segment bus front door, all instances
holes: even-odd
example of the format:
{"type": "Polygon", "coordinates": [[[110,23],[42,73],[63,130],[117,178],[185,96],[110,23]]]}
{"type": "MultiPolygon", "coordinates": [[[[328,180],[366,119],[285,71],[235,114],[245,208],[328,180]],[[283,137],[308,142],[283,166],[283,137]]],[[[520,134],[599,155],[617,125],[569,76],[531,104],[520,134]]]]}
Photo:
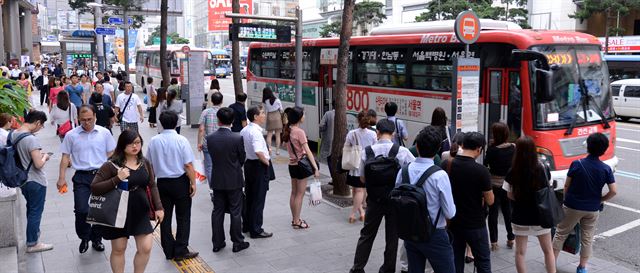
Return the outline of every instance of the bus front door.
{"type": "Polygon", "coordinates": [[[491,130],[491,125],[497,122],[502,122],[508,124],[510,128],[520,130],[513,124],[520,121],[516,121],[517,115],[510,114],[511,110],[516,111],[521,108],[515,107],[516,101],[515,97],[520,95],[518,90],[514,90],[519,87],[519,71],[515,69],[505,68],[488,68],[486,71],[483,91],[482,95],[483,109],[483,121],[480,127],[481,132],[486,136],[488,140],[492,139],[491,130]],[[509,109],[510,105],[514,109],[509,109]],[[509,95],[514,92],[513,96],[509,95]]]}
{"type": "Polygon", "coordinates": [[[324,113],[333,109],[332,101],[333,99],[333,92],[335,85],[335,81],[337,69],[334,65],[320,65],[320,93],[318,97],[319,101],[319,105],[318,109],[319,113],[318,117],[323,117],[324,113]]]}

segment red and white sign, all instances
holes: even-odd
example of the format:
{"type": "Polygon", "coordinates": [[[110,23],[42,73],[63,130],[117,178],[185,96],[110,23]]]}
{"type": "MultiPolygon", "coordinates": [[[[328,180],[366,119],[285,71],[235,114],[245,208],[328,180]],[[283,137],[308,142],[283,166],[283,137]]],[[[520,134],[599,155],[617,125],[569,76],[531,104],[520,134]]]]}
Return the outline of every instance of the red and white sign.
{"type": "Polygon", "coordinates": [[[190,53],[190,47],[185,45],[186,46],[181,47],[183,48],[181,49],[184,54],[187,55],[190,53]]]}
{"type": "MultiPolygon", "coordinates": [[[[225,13],[232,13],[232,0],[208,0],[208,31],[227,31],[229,28],[229,26],[232,22],[231,18],[225,17],[225,13]]],[[[253,0],[240,0],[240,14],[253,14],[252,5],[253,0]]]]}
{"type": "MultiPolygon", "coordinates": [[[[640,36],[625,36],[621,37],[609,37],[608,46],[608,53],[631,53],[640,52],[640,36]]],[[[600,37],[598,39],[601,43],[604,50],[605,44],[605,37],[600,37]]]]}
{"type": "Polygon", "coordinates": [[[475,42],[479,37],[481,28],[479,19],[477,15],[472,11],[468,10],[460,13],[457,17],[454,25],[455,33],[458,39],[462,42],[466,44],[471,44],[475,42]]]}

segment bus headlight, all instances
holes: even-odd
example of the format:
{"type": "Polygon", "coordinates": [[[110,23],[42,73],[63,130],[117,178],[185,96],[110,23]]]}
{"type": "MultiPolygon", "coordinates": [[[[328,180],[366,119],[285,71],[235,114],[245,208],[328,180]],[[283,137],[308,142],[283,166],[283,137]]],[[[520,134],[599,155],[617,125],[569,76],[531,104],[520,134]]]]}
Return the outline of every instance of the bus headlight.
{"type": "Polygon", "coordinates": [[[550,169],[551,170],[555,170],[555,164],[553,159],[553,155],[551,151],[545,148],[539,147],[537,147],[536,150],[537,151],[539,160],[544,164],[548,165],[550,169]]]}

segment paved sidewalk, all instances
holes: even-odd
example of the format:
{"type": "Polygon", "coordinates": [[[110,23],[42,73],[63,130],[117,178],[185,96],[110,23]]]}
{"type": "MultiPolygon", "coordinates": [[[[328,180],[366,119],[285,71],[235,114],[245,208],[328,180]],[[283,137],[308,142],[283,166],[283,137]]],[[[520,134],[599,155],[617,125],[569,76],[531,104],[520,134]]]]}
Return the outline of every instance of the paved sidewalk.
{"type": "MultiPolygon", "coordinates": [[[[275,161],[276,180],[271,182],[266,204],[264,222],[264,230],[275,233],[271,239],[247,239],[251,244],[250,248],[239,253],[232,253],[228,234],[228,247],[217,253],[212,252],[210,217],[212,208],[207,185],[199,185],[193,204],[190,243],[193,250],[200,252],[200,257],[216,272],[347,272],[352,264],[357,240],[362,223],[348,224],[347,219],[351,208],[339,209],[324,203],[315,207],[308,206],[306,198],[301,216],[312,226],[307,230],[295,230],[290,227],[291,218],[289,208],[290,179],[288,175],[285,151],[275,161]]],[[[109,258],[110,244],[105,240],[106,252],[97,252],[90,248],[85,254],[79,254],[78,249],[79,242],[74,229],[73,196],[71,188],[65,196],[58,193],[55,186],[60,157],[58,140],[51,125],[47,124],[46,128],[37,136],[43,144],[44,150],[54,152],[54,157],[45,167],[49,184],[41,228],[41,241],[54,244],[54,250],[36,254],[27,254],[27,273],[50,272],[110,272],[109,258]]],[[[491,255],[493,272],[515,272],[513,250],[506,249],[505,242],[499,241],[502,248],[491,255]]],[[[155,241],[146,272],[178,272],[176,265],[164,259],[159,243],[155,241]]],[[[528,272],[544,272],[542,253],[536,240],[530,240],[527,255],[528,272]]],[[[376,272],[382,263],[384,244],[383,230],[378,233],[366,272],[376,272]]],[[[589,272],[629,272],[633,271],[594,257],[589,266],[589,272]]],[[[579,257],[563,253],[558,262],[558,272],[574,272],[579,257]]],[[[126,272],[132,272],[135,243],[130,239],[126,255],[126,272]]],[[[195,151],[197,130],[183,126],[181,134],[190,140],[195,151]]],[[[156,132],[146,122],[139,127],[146,143],[156,132]]],[[[197,268],[197,264],[186,262],[181,268],[197,268]]],[[[325,184],[328,171],[325,164],[322,170],[325,184]]],[[[0,264],[0,272],[12,272],[4,268],[0,264]]],[[[114,135],[119,135],[119,128],[115,126],[114,135]]],[[[227,232],[229,220],[227,216],[225,224],[227,232]]],[[[466,272],[473,272],[472,267],[468,266],[466,272]]],[[[69,170],[67,177],[71,178],[73,171],[69,170]]],[[[502,238],[504,233],[504,228],[500,228],[502,238]]]]}

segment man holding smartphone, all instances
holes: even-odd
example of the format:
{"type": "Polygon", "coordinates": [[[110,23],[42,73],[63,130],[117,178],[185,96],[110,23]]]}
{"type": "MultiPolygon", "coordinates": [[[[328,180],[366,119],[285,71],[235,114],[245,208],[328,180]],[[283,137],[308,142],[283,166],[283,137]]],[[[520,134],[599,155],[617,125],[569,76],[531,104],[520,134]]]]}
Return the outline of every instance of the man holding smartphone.
{"type": "Polygon", "coordinates": [[[115,149],[116,144],[113,137],[109,131],[103,127],[95,125],[96,121],[96,115],[92,106],[88,105],[83,105],[79,111],[79,121],[81,125],[68,132],[62,142],[61,147],[62,158],[60,164],[57,185],[59,190],[63,189],[67,186],[66,177],[66,172],[70,162],[76,173],[72,176],[74,199],[75,227],[77,235],[81,240],[79,248],[79,253],[85,253],[88,249],[88,242],[92,241],[92,247],[97,251],[104,251],[104,247],[101,236],[95,227],[85,222],[89,209],[88,202],[91,191],[90,186],[98,170],[107,160],[112,154],[115,149]]]}

